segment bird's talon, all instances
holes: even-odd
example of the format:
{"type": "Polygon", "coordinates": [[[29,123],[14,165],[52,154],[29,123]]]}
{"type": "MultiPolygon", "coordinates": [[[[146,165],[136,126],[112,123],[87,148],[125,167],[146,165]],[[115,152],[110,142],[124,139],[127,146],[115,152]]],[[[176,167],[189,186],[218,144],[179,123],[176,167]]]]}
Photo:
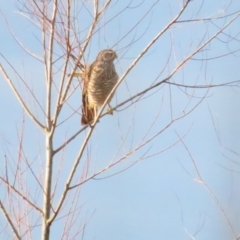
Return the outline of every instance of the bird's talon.
{"type": "Polygon", "coordinates": [[[113,115],[113,109],[112,108],[108,108],[107,112],[109,113],[107,114],[113,115]]]}
{"type": "Polygon", "coordinates": [[[82,77],[83,75],[83,73],[81,72],[74,72],[73,75],[73,77],[82,77]]]}

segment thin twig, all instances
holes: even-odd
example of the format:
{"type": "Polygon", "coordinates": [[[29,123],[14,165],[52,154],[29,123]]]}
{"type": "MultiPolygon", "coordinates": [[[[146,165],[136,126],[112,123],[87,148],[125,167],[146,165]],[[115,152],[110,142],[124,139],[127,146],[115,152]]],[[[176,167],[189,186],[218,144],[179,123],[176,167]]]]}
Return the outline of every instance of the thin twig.
{"type": "Polygon", "coordinates": [[[202,183],[210,194],[213,199],[223,214],[228,224],[228,225],[235,237],[236,239],[236,235],[229,219],[224,209],[218,199],[210,188],[207,184],[203,179],[198,168],[194,159],[190,151],[184,142],[183,139],[181,139],[179,135],[175,130],[175,132],[182,144],[184,148],[187,152],[193,164],[196,171],[197,175],[199,179],[193,179],[197,182],[202,183]]]}
{"type": "Polygon", "coordinates": [[[11,189],[24,200],[36,210],[42,215],[43,214],[42,210],[33,203],[27,198],[19,191],[5,179],[4,178],[0,176],[0,178],[7,186],[7,187],[11,189]]]}
{"type": "Polygon", "coordinates": [[[43,124],[42,125],[39,121],[33,114],[27,106],[21,97],[19,93],[15,87],[12,81],[9,77],[2,65],[0,63],[0,70],[2,73],[6,81],[9,85],[17,99],[23,108],[32,120],[44,131],[46,130],[46,128],[43,124]]]}
{"type": "Polygon", "coordinates": [[[8,214],[3,204],[2,203],[1,199],[0,202],[0,207],[3,213],[3,214],[5,217],[7,221],[10,225],[13,232],[15,236],[18,240],[21,240],[21,238],[19,234],[18,233],[18,232],[13,223],[10,216],[8,214]]]}

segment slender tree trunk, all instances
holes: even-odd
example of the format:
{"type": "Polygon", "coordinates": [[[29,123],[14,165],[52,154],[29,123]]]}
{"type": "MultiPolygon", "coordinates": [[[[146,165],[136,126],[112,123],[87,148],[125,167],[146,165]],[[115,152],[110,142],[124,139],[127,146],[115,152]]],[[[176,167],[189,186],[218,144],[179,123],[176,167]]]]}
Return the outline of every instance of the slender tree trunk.
{"type": "Polygon", "coordinates": [[[44,191],[44,199],[43,208],[42,227],[42,240],[49,240],[50,238],[50,225],[52,225],[48,223],[48,221],[50,217],[51,197],[52,174],[53,152],[52,139],[52,134],[50,135],[47,134],[46,137],[46,168],[45,172],[46,172],[45,178],[44,191]]]}

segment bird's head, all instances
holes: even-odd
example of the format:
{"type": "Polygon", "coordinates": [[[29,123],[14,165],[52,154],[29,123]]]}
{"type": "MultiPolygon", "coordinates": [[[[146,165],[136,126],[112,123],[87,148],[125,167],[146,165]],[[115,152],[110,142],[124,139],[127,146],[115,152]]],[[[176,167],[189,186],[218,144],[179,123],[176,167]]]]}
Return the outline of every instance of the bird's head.
{"type": "Polygon", "coordinates": [[[104,49],[106,50],[102,50],[98,55],[97,60],[104,61],[113,62],[116,57],[117,59],[117,55],[116,52],[110,49],[104,49]]]}

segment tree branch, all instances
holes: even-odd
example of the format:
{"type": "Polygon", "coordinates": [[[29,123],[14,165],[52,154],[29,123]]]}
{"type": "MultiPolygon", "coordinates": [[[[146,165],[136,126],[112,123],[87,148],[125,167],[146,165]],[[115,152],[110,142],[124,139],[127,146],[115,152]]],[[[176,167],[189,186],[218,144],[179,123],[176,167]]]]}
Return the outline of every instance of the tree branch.
{"type": "Polygon", "coordinates": [[[13,232],[15,236],[18,240],[21,240],[21,238],[19,234],[18,233],[18,232],[13,223],[4,206],[2,203],[1,199],[0,202],[0,207],[3,213],[3,214],[5,217],[7,221],[10,225],[13,232]]]}
{"type": "Polygon", "coordinates": [[[5,70],[1,64],[0,65],[0,70],[2,73],[6,81],[12,90],[17,99],[22,107],[32,120],[44,131],[46,130],[46,127],[38,121],[38,120],[29,109],[21,97],[11,80],[5,70]]]}

